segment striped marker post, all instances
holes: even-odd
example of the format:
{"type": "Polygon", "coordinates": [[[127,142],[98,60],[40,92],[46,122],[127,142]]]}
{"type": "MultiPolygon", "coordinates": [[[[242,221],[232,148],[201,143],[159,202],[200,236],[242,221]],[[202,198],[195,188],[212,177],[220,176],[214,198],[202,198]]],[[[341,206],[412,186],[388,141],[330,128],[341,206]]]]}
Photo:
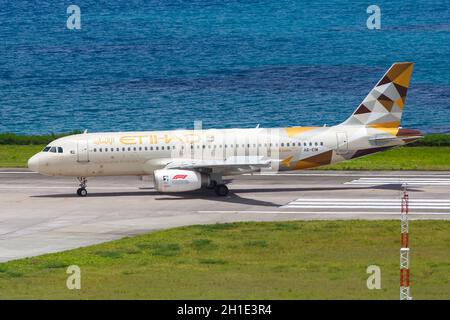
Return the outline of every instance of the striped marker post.
{"type": "Polygon", "coordinates": [[[400,260],[400,300],[411,300],[410,291],[410,273],[409,264],[410,266],[409,257],[410,250],[409,247],[409,234],[408,221],[409,203],[409,199],[407,191],[407,184],[402,184],[403,191],[403,195],[401,201],[401,237],[400,260]]]}

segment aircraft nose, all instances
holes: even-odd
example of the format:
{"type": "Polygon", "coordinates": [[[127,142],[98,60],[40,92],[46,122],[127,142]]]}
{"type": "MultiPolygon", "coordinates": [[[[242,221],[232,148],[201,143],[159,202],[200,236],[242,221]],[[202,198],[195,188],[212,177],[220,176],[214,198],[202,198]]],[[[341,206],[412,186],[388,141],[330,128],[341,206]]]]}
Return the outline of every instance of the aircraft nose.
{"type": "Polygon", "coordinates": [[[39,172],[39,169],[40,163],[38,155],[33,155],[28,161],[28,168],[32,170],[32,171],[39,172]]]}

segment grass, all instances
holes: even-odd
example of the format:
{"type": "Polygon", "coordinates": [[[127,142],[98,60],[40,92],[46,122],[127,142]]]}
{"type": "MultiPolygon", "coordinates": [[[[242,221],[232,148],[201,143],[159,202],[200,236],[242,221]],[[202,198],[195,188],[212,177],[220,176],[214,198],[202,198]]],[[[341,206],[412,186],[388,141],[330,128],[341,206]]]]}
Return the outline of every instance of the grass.
{"type": "Polygon", "coordinates": [[[450,147],[402,147],[355,159],[319,168],[317,169],[326,170],[326,169],[333,170],[450,170],[450,147]]]}
{"type": "MultiPolygon", "coordinates": [[[[450,170],[450,147],[404,147],[386,151],[360,158],[328,166],[316,168],[322,170],[394,170],[450,170]]],[[[44,145],[0,145],[0,167],[26,167],[28,159],[34,154],[42,149],[44,145]]]]}
{"type": "Polygon", "coordinates": [[[0,145],[46,145],[55,139],[69,135],[82,133],[78,130],[67,133],[61,133],[57,134],[53,133],[45,135],[19,135],[12,133],[0,133],[0,145]]]}
{"type": "Polygon", "coordinates": [[[443,133],[441,134],[430,134],[426,135],[422,138],[410,144],[408,144],[408,147],[423,146],[450,146],[450,134],[447,134],[443,133]]]}
{"type": "Polygon", "coordinates": [[[30,157],[43,149],[44,145],[0,145],[0,166],[5,168],[12,167],[16,168],[21,167],[27,167],[27,162],[30,157]]]}
{"type": "MultiPolygon", "coordinates": [[[[301,221],[291,222],[238,223],[187,227],[166,230],[68,251],[8,262],[0,264],[0,298],[21,299],[294,299],[398,299],[400,226],[398,221],[301,221]],[[66,285],[66,267],[74,264],[81,268],[81,290],[67,290],[66,285]],[[381,269],[381,290],[367,290],[366,283],[368,276],[366,270],[369,265],[378,265],[381,269]]],[[[450,244],[450,221],[422,221],[410,222],[411,258],[411,290],[414,299],[450,299],[450,256],[447,251],[450,244]]]]}
{"type": "MultiPolygon", "coordinates": [[[[357,159],[347,161],[333,165],[318,168],[316,169],[343,170],[450,170],[450,134],[429,134],[423,138],[405,147],[395,149],[357,159]]],[[[6,133],[0,134],[0,167],[26,167],[28,159],[34,154],[39,151],[47,144],[54,139],[71,134],[79,133],[79,131],[75,131],[70,133],[65,133],[36,136],[17,135],[12,133],[6,133]]]]}

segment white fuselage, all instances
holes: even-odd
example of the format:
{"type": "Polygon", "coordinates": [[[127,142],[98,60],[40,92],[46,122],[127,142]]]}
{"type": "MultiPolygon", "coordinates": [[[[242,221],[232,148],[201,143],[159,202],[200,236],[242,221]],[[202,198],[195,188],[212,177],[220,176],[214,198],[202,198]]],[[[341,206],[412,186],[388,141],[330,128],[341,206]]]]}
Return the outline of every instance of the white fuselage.
{"type": "MultiPolygon", "coordinates": [[[[122,132],[90,133],[74,135],[58,139],[49,144],[47,151],[38,153],[29,160],[29,168],[45,175],[87,177],[93,176],[150,175],[155,170],[163,168],[169,163],[175,160],[179,161],[208,160],[224,161],[232,159],[242,160],[257,157],[271,161],[272,170],[293,170],[313,167],[349,159],[353,151],[379,147],[379,145],[371,142],[369,138],[381,132],[361,126],[336,126],[334,127],[311,127],[236,129],[182,130],[141,132],[122,132]],[[331,155],[329,161],[302,161],[327,152],[331,155]]],[[[221,170],[222,175],[238,174],[249,171],[233,168],[221,170]]],[[[404,144],[400,138],[384,142],[383,146],[392,147],[404,144]]]]}

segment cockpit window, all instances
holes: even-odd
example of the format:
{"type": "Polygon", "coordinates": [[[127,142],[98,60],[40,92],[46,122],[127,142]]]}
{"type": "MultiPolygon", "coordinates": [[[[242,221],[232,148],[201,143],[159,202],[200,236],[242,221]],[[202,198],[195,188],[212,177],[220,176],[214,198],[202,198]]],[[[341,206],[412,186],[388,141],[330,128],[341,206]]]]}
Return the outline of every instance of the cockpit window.
{"type": "Polygon", "coordinates": [[[44,152],[61,153],[63,153],[63,148],[61,147],[57,147],[47,146],[41,151],[44,152]]]}

